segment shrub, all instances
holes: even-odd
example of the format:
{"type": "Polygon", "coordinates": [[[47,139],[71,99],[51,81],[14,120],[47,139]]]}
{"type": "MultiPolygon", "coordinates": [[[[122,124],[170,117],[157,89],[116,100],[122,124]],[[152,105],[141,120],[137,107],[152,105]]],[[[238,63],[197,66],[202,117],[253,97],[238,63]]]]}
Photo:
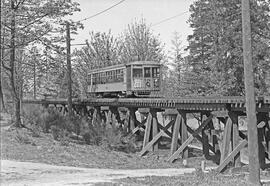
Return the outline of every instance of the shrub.
{"type": "Polygon", "coordinates": [[[69,137],[69,132],[67,130],[63,129],[61,131],[60,129],[60,134],[59,139],[61,147],[62,146],[68,146],[70,141],[68,135],[69,137]]]}
{"type": "Polygon", "coordinates": [[[106,127],[104,133],[101,137],[101,145],[105,148],[109,149],[110,150],[120,151],[128,153],[132,152],[133,153],[137,151],[138,150],[136,142],[136,137],[127,135],[123,132],[121,128],[118,128],[106,127]]]}
{"type": "Polygon", "coordinates": [[[63,115],[57,111],[54,107],[44,108],[37,105],[25,105],[23,109],[23,115],[24,124],[30,126],[31,129],[36,130],[33,132],[38,132],[38,130],[42,129],[42,131],[48,133],[52,125],[60,126],[62,128],[71,128],[69,123],[68,123],[63,115]]]}
{"type": "Polygon", "coordinates": [[[28,134],[23,130],[25,129],[17,129],[16,132],[15,140],[20,143],[23,144],[27,144],[36,145],[33,140],[33,139],[30,138],[28,134]]]}
{"type": "Polygon", "coordinates": [[[86,144],[91,145],[101,145],[103,138],[101,135],[97,134],[94,131],[90,130],[86,130],[88,131],[84,131],[82,134],[84,140],[86,144]]]}
{"type": "Polygon", "coordinates": [[[124,130],[121,129],[122,125],[116,123],[113,125],[109,124],[106,126],[104,121],[99,121],[99,123],[93,123],[93,125],[92,126],[92,122],[89,118],[83,117],[85,118],[80,118],[79,122],[80,128],[80,134],[83,138],[86,144],[93,145],[99,145],[105,148],[106,149],[112,150],[121,151],[129,153],[130,152],[134,152],[138,150],[139,145],[137,144],[135,136],[130,136],[126,134],[125,134],[124,130]]]}
{"type": "Polygon", "coordinates": [[[31,106],[24,109],[24,118],[27,123],[31,125],[32,132],[32,136],[36,137],[40,136],[40,131],[47,132],[45,133],[51,132],[53,139],[59,141],[61,145],[68,145],[70,141],[74,140],[78,140],[83,138],[84,142],[89,145],[100,145],[107,149],[128,152],[134,152],[140,150],[140,145],[137,144],[137,140],[134,136],[130,136],[124,133],[124,130],[121,129],[122,125],[116,123],[110,124],[106,126],[104,121],[100,120],[95,123],[93,123],[89,117],[82,117],[75,115],[71,119],[57,111],[54,107],[50,107],[46,109],[39,107],[35,106],[31,106]],[[70,136],[73,139],[69,139],[70,136]]]}
{"type": "Polygon", "coordinates": [[[58,123],[58,127],[59,126],[63,129],[70,133],[73,132],[77,133],[76,132],[75,127],[75,121],[76,123],[75,119],[71,119],[71,121],[68,117],[64,117],[63,119],[62,117],[61,123],[58,123]]]}
{"type": "Polygon", "coordinates": [[[98,126],[100,125],[94,126],[93,127],[90,119],[86,117],[82,117],[81,119],[80,117],[78,121],[77,119],[77,124],[76,124],[81,136],[82,136],[86,144],[93,145],[100,145],[102,140],[103,133],[104,131],[102,133],[101,127],[98,126]]]}
{"type": "Polygon", "coordinates": [[[86,144],[90,145],[91,143],[91,136],[89,132],[87,132],[83,134],[83,138],[86,144]]]}
{"type": "Polygon", "coordinates": [[[82,126],[84,123],[84,117],[81,117],[77,115],[75,115],[70,119],[72,120],[67,120],[70,122],[66,123],[70,125],[65,126],[67,130],[71,130],[72,131],[76,133],[74,134],[80,135],[81,130],[82,126]]]}
{"type": "Polygon", "coordinates": [[[41,114],[41,118],[40,125],[44,132],[48,133],[51,129],[52,126],[58,126],[59,128],[67,130],[69,132],[73,132],[74,130],[74,124],[76,120],[76,118],[70,120],[68,117],[63,115],[53,107],[49,107],[48,109],[44,109],[46,110],[41,114]]]}
{"type": "Polygon", "coordinates": [[[51,132],[54,140],[56,140],[60,142],[60,145],[64,146],[68,146],[69,144],[69,132],[66,130],[54,125],[54,126],[51,127],[51,132]]]}
{"type": "Polygon", "coordinates": [[[42,120],[41,124],[44,132],[48,133],[51,127],[53,126],[57,126],[61,128],[64,128],[66,122],[64,116],[55,109],[51,107],[49,107],[42,115],[42,120]]]}
{"type": "Polygon", "coordinates": [[[59,129],[61,128],[55,125],[51,127],[51,132],[54,140],[59,140],[60,136],[61,129],[59,129]]]}
{"type": "Polygon", "coordinates": [[[45,110],[40,107],[41,106],[35,105],[27,105],[23,107],[22,112],[22,118],[25,125],[31,125],[29,126],[35,125],[39,125],[41,122],[41,116],[44,111],[45,110]]]}
{"type": "Polygon", "coordinates": [[[41,131],[39,126],[38,125],[34,125],[31,127],[32,137],[40,137],[41,135],[40,136],[41,131]]]}

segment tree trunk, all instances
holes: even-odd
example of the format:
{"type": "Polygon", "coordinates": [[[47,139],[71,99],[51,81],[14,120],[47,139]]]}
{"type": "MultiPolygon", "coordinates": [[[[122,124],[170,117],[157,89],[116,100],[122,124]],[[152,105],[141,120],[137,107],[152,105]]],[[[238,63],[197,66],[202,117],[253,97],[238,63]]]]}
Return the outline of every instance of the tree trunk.
{"type": "Polygon", "coordinates": [[[1,70],[2,72],[2,67],[0,67],[0,111],[5,111],[6,109],[5,108],[4,97],[2,89],[2,74],[1,70]]]}
{"type": "Polygon", "coordinates": [[[20,99],[17,99],[16,97],[15,102],[15,126],[17,127],[21,127],[21,121],[20,114],[21,104],[20,99]]]}
{"type": "MultiPolygon", "coordinates": [[[[3,93],[2,78],[2,71],[3,53],[4,49],[3,51],[2,33],[2,24],[0,26],[0,111],[4,111],[6,110],[5,108],[4,97],[3,93]]],[[[0,22],[2,23],[2,1],[0,4],[0,22]]]]}
{"type": "Polygon", "coordinates": [[[10,61],[11,79],[11,86],[14,99],[15,103],[15,126],[17,127],[21,127],[21,123],[20,110],[21,109],[20,105],[20,101],[19,92],[16,85],[17,85],[16,73],[15,64],[15,33],[16,29],[15,24],[16,26],[15,17],[15,8],[14,1],[11,1],[11,8],[12,12],[11,23],[11,36],[10,45],[11,49],[10,54],[10,61]]]}

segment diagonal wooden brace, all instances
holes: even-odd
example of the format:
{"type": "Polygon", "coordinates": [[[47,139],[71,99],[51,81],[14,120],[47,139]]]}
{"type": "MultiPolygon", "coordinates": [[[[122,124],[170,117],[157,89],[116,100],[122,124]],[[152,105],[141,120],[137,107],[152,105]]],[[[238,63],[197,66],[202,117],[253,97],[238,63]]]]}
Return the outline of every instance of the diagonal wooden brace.
{"type": "MultiPolygon", "coordinates": [[[[144,126],[147,121],[147,119],[146,119],[140,123],[139,121],[137,127],[132,130],[131,133],[134,134],[139,130],[141,130],[139,129],[143,127],[141,126],[144,126]]],[[[136,123],[137,123],[137,122],[136,121],[136,123]]]]}
{"type": "Polygon", "coordinates": [[[177,149],[179,134],[180,126],[182,123],[181,117],[180,114],[177,114],[177,116],[174,124],[173,131],[172,139],[171,148],[171,154],[173,154],[177,149]]]}
{"type": "MultiPolygon", "coordinates": [[[[221,162],[217,170],[219,172],[223,171],[224,169],[230,161],[232,161],[239,153],[241,149],[245,147],[248,143],[247,138],[240,130],[239,133],[239,134],[242,139],[243,137],[243,140],[234,148],[232,152],[228,153],[229,152],[223,152],[224,155],[223,156],[221,159],[221,162]]],[[[260,161],[262,169],[264,164],[265,158],[265,152],[262,148],[261,153],[260,161]]],[[[229,128],[231,124],[231,123],[228,119],[228,121],[226,125],[228,125],[229,128]]],[[[258,117],[258,123],[260,123],[260,117],[258,117]]],[[[230,134],[232,132],[229,130],[228,134],[230,134]]],[[[227,146],[229,146],[229,143],[227,142],[227,146]]],[[[224,141],[229,141],[230,140],[226,140],[224,141]]],[[[226,145],[225,143],[222,145],[226,145]]],[[[258,128],[260,129],[259,125],[258,128]]],[[[226,148],[225,146],[224,149],[226,148]]],[[[226,130],[225,131],[226,133],[226,130]]],[[[225,135],[226,137],[226,134],[225,135]]]]}
{"type": "Polygon", "coordinates": [[[204,127],[208,125],[208,123],[212,120],[213,116],[211,113],[210,116],[200,125],[198,129],[196,129],[192,135],[180,146],[178,150],[174,152],[175,153],[171,155],[168,160],[169,162],[173,162],[179,155],[191,142],[194,138],[195,135],[199,135],[197,134],[202,131],[204,127]]]}
{"type": "MultiPolygon", "coordinates": [[[[195,135],[193,130],[188,126],[187,127],[188,132],[192,135],[194,134],[194,137],[198,139],[201,143],[203,143],[203,139],[202,138],[199,134],[197,135],[195,135]]],[[[208,143],[208,146],[210,150],[214,153],[216,153],[215,150],[215,149],[212,145],[208,143]]]]}
{"type": "Polygon", "coordinates": [[[217,169],[216,169],[219,174],[226,166],[230,161],[232,161],[235,156],[239,153],[241,149],[245,147],[248,143],[247,140],[242,140],[235,148],[232,152],[228,154],[228,155],[218,167],[217,169]]]}
{"type": "Polygon", "coordinates": [[[164,131],[160,131],[149,143],[145,146],[139,154],[141,156],[142,156],[148,151],[149,151],[152,146],[156,143],[159,138],[163,136],[167,136],[167,135],[164,131]]]}
{"type": "Polygon", "coordinates": [[[159,123],[158,124],[158,128],[159,126],[160,130],[162,130],[170,137],[172,137],[172,133],[169,131],[167,130],[173,125],[174,121],[174,120],[170,121],[165,127],[163,126],[159,123]]]}
{"type": "Polygon", "coordinates": [[[221,150],[221,155],[220,162],[224,161],[224,160],[229,153],[230,149],[231,137],[232,124],[232,120],[229,118],[228,118],[226,123],[224,131],[224,135],[222,144],[222,148],[220,148],[221,150]]]}
{"type": "Polygon", "coordinates": [[[172,126],[173,122],[171,122],[169,123],[164,127],[159,124],[160,128],[160,132],[156,135],[152,137],[154,138],[148,143],[146,143],[139,155],[142,156],[148,151],[150,150],[150,149],[157,141],[159,139],[163,136],[172,137],[165,132],[169,130],[168,129],[172,126]]]}
{"type": "Polygon", "coordinates": [[[145,147],[149,141],[150,137],[150,133],[152,124],[152,115],[153,114],[149,113],[147,118],[145,131],[143,143],[143,148],[145,148],[145,147]]]}

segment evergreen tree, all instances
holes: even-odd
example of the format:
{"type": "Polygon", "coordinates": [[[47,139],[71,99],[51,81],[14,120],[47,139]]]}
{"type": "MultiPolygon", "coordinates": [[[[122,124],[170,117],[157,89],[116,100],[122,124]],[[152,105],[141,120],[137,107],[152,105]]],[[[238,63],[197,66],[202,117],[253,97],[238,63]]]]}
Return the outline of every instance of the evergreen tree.
{"type": "Polygon", "coordinates": [[[169,96],[182,96],[188,94],[189,91],[187,87],[185,87],[185,83],[183,83],[184,79],[184,76],[187,69],[186,62],[183,51],[184,49],[182,42],[181,36],[178,32],[174,32],[173,34],[173,38],[171,42],[172,43],[172,47],[169,53],[168,57],[169,61],[167,65],[169,66],[168,70],[164,73],[166,74],[164,81],[165,81],[164,85],[166,90],[165,93],[170,93],[171,95],[169,96]]]}
{"type": "MultiPolygon", "coordinates": [[[[198,0],[193,3],[190,8],[191,14],[189,21],[190,25],[193,29],[193,34],[188,37],[189,45],[187,49],[190,53],[188,62],[190,66],[189,73],[192,75],[189,77],[192,90],[195,94],[210,95],[214,94],[221,95],[240,95],[244,94],[243,72],[242,41],[241,18],[241,4],[240,0],[235,1],[233,0],[224,1],[220,0],[198,0]]],[[[252,30],[253,60],[255,68],[256,86],[258,93],[263,94],[266,92],[266,84],[265,80],[266,72],[270,69],[269,60],[269,39],[270,29],[268,25],[270,20],[269,15],[269,1],[261,0],[253,1],[251,8],[252,12],[251,16],[252,30]]]]}

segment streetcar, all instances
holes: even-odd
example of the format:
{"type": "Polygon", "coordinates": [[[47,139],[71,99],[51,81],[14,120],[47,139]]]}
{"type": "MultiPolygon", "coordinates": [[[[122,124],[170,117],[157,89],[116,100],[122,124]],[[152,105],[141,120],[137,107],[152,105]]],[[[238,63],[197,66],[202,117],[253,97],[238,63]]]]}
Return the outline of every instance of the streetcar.
{"type": "Polygon", "coordinates": [[[146,96],[153,95],[160,91],[160,70],[161,66],[160,63],[152,61],[136,61],[125,64],[122,64],[110,66],[98,69],[92,70],[88,73],[88,85],[87,89],[88,95],[92,96],[103,97],[129,97],[146,96]]]}

